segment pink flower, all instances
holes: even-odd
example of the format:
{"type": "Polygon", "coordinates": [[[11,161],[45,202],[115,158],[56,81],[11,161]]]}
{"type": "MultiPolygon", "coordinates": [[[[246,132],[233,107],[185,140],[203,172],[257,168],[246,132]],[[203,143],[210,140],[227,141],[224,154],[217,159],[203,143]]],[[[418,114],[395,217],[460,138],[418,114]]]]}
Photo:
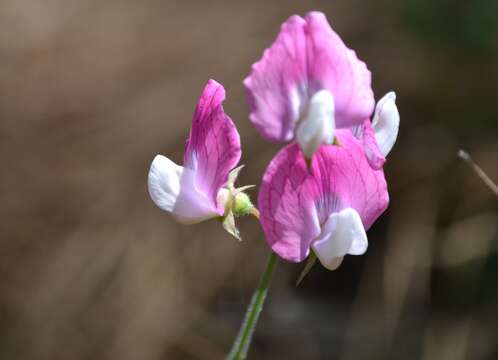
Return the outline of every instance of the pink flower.
{"type": "Polygon", "coordinates": [[[364,62],[360,61],[353,50],[349,49],[331,28],[324,14],[319,12],[309,12],[304,19],[294,14],[283,24],[280,32],[272,46],[264,51],[262,59],[253,65],[251,73],[244,81],[251,111],[250,118],[263,137],[271,141],[281,142],[296,139],[307,158],[311,157],[321,144],[333,144],[335,128],[348,128],[361,125],[365,119],[369,118],[374,108],[374,99],[371,87],[371,75],[364,62]]]}
{"type": "MultiPolygon", "coordinates": [[[[382,169],[375,169],[370,166],[363,142],[354,136],[350,130],[338,130],[336,134],[340,145],[336,146],[322,145],[314,155],[309,166],[297,143],[293,143],[282,149],[270,163],[264,175],[258,199],[261,215],[261,223],[270,247],[281,257],[289,261],[299,262],[305,259],[312,249],[324,266],[332,270],[338,267],[346,254],[359,255],[366,251],[368,244],[366,232],[387,207],[389,200],[386,181],[382,169]]],[[[374,152],[382,154],[378,148],[376,140],[372,139],[370,143],[374,152]]],[[[371,129],[369,120],[366,126],[367,133],[371,129]]]]}
{"type": "Polygon", "coordinates": [[[397,138],[399,128],[400,116],[395,102],[396,96],[394,92],[388,92],[377,104],[372,122],[367,119],[359,126],[354,127],[350,129],[355,136],[362,142],[370,166],[376,169],[381,169],[386,160],[386,157],[392,148],[397,138]]]}
{"type": "Polygon", "coordinates": [[[346,254],[363,254],[368,246],[366,231],[388,206],[387,187],[382,168],[398,134],[399,118],[394,92],[388,93],[378,102],[371,122],[374,105],[370,71],[365,66],[330,27],[323,13],[311,12],[303,18],[294,15],[284,23],[276,40],[264,53],[262,59],[253,65],[251,73],[244,81],[251,111],[250,118],[263,137],[271,141],[296,141],[282,150],[270,163],[263,178],[259,196],[262,225],[268,242],[274,251],[286,260],[298,262],[306,258],[312,249],[325,267],[335,270],[346,254]]]}
{"type": "Polygon", "coordinates": [[[192,127],[186,144],[183,162],[183,166],[179,166],[165,156],[157,155],[152,162],[148,177],[148,187],[151,198],[158,207],[172,214],[175,219],[183,223],[195,223],[211,218],[226,216],[227,208],[233,194],[233,185],[238,169],[229,177],[232,170],[239,162],[241,154],[240,138],[234,123],[225,113],[222,106],[225,96],[225,91],[222,85],[213,80],[209,80],[202,93],[193,116],[192,127]]]}

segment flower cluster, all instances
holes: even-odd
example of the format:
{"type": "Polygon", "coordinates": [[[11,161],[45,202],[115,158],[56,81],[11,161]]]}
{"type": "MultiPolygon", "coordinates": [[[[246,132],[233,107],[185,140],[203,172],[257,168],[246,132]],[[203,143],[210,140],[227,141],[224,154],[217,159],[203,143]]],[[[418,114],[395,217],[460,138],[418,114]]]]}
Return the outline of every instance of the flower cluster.
{"type": "MultiPolygon", "coordinates": [[[[288,143],[272,160],[265,171],[259,191],[258,200],[260,219],[268,244],[280,257],[293,262],[303,261],[312,251],[326,268],[333,270],[338,267],[346,254],[359,255],[366,251],[368,244],[366,232],[387,207],[389,200],[383,168],[386,158],[396,140],[399,124],[399,116],[393,92],[386,94],[376,105],[371,85],[371,74],[367,67],[331,28],[324,14],[312,11],[304,17],[292,16],[282,26],[277,38],[254,65],[244,83],[250,110],[250,119],[263,138],[273,142],[284,142],[288,143]]],[[[248,187],[236,188],[234,184],[240,168],[236,168],[241,156],[240,139],[233,122],[224,112],[221,104],[225,97],[224,88],[211,79],[206,86],[197,105],[185,151],[183,166],[177,165],[164,156],[158,155],[152,163],[149,175],[149,191],[154,202],[181,222],[192,223],[215,217],[221,218],[226,229],[238,237],[233,216],[256,212],[244,190],[248,187]]]]}

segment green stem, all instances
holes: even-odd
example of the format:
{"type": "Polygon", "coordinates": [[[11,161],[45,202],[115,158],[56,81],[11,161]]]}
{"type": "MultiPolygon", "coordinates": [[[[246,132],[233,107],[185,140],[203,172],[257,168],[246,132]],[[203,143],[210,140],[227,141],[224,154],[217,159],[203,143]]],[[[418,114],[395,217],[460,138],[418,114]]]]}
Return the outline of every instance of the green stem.
{"type": "Polygon", "coordinates": [[[267,262],[266,268],[252,297],[239,332],[233,344],[230,352],[226,358],[226,360],[240,360],[246,358],[251,342],[253,334],[267,294],[268,289],[277,260],[277,255],[273,252],[272,252],[267,262]]]}

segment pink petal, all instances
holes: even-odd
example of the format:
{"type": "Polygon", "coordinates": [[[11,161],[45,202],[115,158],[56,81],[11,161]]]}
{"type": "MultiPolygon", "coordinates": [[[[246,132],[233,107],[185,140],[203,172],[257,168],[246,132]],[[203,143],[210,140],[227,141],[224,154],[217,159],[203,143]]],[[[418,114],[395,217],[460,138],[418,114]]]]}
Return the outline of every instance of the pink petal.
{"type": "Polygon", "coordinates": [[[222,85],[213,80],[209,80],[202,93],[197,105],[193,118],[192,127],[187,141],[184,158],[184,167],[192,169],[195,173],[195,185],[198,190],[205,194],[219,214],[223,214],[223,209],[217,203],[217,196],[220,189],[227,181],[229,172],[238,164],[241,154],[240,138],[236,128],[230,117],[225,114],[222,104],[225,98],[225,91],[222,85]]]}
{"type": "Polygon", "coordinates": [[[294,127],[308,99],[307,76],[305,21],[300,16],[294,15],[282,24],[280,32],[271,47],[265,50],[260,61],[253,64],[251,73],[244,81],[248,100],[251,111],[250,119],[264,138],[273,141],[290,141],[294,136],[294,127]]]}
{"type": "Polygon", "coordinates": [[[311,243],[316,240],[330,215],[350,207],[357,211],[366,231],[387,207],[389,200],[385,178],[382,170],[376,170],[371,167],[365,154],[362,142],[354,137],[349,130],[338,130],[337,134],[340,144],[339,146],[322,145],[312,159],[311,167],[308,171],[304,157],[297,144],[291,144],[278,153],[266,170],[260,190],[259,199],[262,226],[269,244],[282,258],[292,261],[301,261],[307,256],[311,243]]]}
{"type": "Polygon", "coordinates": [[[270,48],[266,49],[261,60],[254,64],[250,75],[244,80],[251,112],[250,118],[263,137],[271,141],[290,141],[294,135],[294,128],[300,116],[304,113],[313,94],[323,89],[331,92],[335,102],[335,125],[340,128],[359,124],[373,112],[374,100],[371,85],[371,75],[364,62],[360,61],[354,52],[348,48],[330,27],[323,13],[311,12],[304,19],[295,15],[291,17],[282,25],[279,35],[270,48]]]}
{"type": "Polygon", "coordinates": [[[362,142],[354,137],[349,130],[339,130],[337,134],[340,146],[322,146],[312,160],[311,173],[317,189],[313,195],[320,223],[323,224],[331,213],[347,208],[354,208],[359,214],[366,230],[368,230],[374,222],[386,209],[389,201],[386,181],[382,169],[376,170],[371,167],[363,146],[362,142]]]}
{"type": "Polygon", "coordinates": [[[375,103],[371,83],[371,74],[364,62],[358,59],[355,52],[346,46],[337,33],[332,30],[324,14],[319,12],[310,12],[306,16],[307,29],[308,33],[307,42],[307,49],[309,86],[311,93],[323,89],[327,89],[333,94],[336,108],[335,119],[337,128],[343,128],[362,123],[364,119],[369,117],[374,109],[375,103]]]}
{"type": "Polygon", "coordinates": [[[362,126],[362,139],[366,156],[371,167],[375,169],[381,169],[385,163],[386,159],[379,148],[378,144],[372,125],[371,121],[367,119],[364,122],[362,126]]]}
{"type": "Polygon", "coordinates": [[[289,261],[300,262],[308,256],[310,243],[320,233],[320,229],[311,199],[307,197],[308,191],[303,190],[308,175],[306,163],[303,155],[297,144],[293,143],[282,149],[272,160],[265,171],[259,193],[258,202],[260,213],[260,219],[267,241],[272,249],[281,257],[289,261]]]}

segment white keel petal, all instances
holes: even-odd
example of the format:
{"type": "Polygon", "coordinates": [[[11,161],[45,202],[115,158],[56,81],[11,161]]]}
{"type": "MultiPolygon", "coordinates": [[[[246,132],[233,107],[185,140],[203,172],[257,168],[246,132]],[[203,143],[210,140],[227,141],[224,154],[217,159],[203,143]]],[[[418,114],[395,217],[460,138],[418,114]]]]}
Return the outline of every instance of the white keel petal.
{"type": "Polygon", "coordinates": [[[385,156],[390,152],[397,138],[400,120],[400,116],[395,102],[396,96],[394,92],[389,92],[377,103],[372,123],[373,128],[375,132],[375,137],[379,148],[382,154],[385,156]]]}
{"type": "Polygon", "coordinates": [[[172,212],[180,192],[180,181],[184,168],[176,164],[165,156],[157,155],[152,162],[148,176],[148,188],[151,198],[156,205],[165,211],[172,212]]]}
{"type": "Polygon", "coordinates": [[[191,169],[185,168],[176,164],[166,157],[161,155],[157,155],[152,162],[148,177],[148,185],[149,193],[152,199],[157,206],[166,211],[171,213],[177,221],[187,224],[195,223],[215,217],[220,216],[208,200],[205,194],[201,193],[195,186],[195,174],[191,169]]]}
{"type": "Polygon", "coordinates": [[[331,93],[326,90],[321,90],[312,96],[307,112],[298,127],[296,133],[296,137],[301,149],[307,158],[311,158],[314,153],[321,144],[332,144],[334,139],[335,131],[334,111],[335,111],[334,99],[331,93]]]}
{"type": "Polygon", "coordinates": [[[313,250],[324,267],[330,270],[335,270],[341,263],[343,258],[346,254],[357,255],[361,255],[367,250],[368,244],[367,236],[359,215],[357,211],[351,208],[346,208],[340,212],[331,214],[322,228],[322,232],[312,245],[313,250]]]}

